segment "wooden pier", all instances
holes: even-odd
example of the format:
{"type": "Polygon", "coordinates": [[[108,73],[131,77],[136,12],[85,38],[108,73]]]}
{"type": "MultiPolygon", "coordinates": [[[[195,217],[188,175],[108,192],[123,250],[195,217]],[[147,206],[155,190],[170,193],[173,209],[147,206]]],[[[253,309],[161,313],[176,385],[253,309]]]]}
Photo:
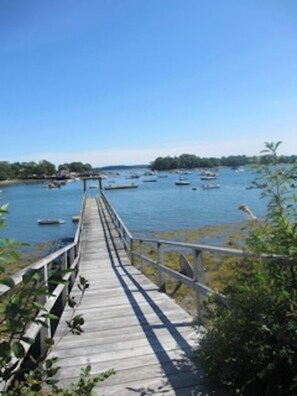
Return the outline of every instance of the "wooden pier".
{"type": "MultiPolygon", "coordinates": [[[[65,323],[70,317],[72,310],[68,307],[63,313],[55,335],[56,345],[50,355],[59,357],[60,370],[58,376],[61,386],[78,380],[81,368],[91,364],[93,375],[109,369],[114,369],[116,373],[96,386],[95,393],[99,395],[181,395],[223,395],[210,386],[198,365],[191,361],[193,349],[197,344],[199,337],[192,326],[192,318],[172,300],[131,264],[104,206],[100,207],[95,199],[87,198],[84,209],[80,266],[79,274],[86,278],[90,284],[76,313],[82,314],[85,320],[84,331],[81,335],[68,334],[61,337],[65,329],[65,323]]],[[[75,284],[71,294],[78,300],[80,293],[75,284]]]]}

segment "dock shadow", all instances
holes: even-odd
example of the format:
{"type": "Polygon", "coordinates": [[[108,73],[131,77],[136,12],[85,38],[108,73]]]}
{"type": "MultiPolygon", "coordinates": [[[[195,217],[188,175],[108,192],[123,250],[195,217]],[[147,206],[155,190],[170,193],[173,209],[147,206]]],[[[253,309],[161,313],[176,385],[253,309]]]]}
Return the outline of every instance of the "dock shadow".
{"type": "Polygon", "coordinates": [[[160,373],[164,379],[164,383],[160,386],[159,380],[150,380],[148,386],[134,387],[128,385],[125,389],[138,395],[160,395],[174,391],[176,396],[195,395],[216,395],[220,396],[224,393],[217,393],[217,387],[210,384],[199,365],[193,363],[191,357],[193,348],[185,337],[177,329],[186,326],[191,326],[192,322],[187,322],[173,323],[154,301],[147,292],[153,289],[144,290],[144,288],[127,269],[127,264],[123,262],[114,239],[115,237],[114,228],[110,221],[108,221],[102,208],[98,205],[99,214],[103,229],[106,244],[112,268],[118,280],[122,287],[140,325],[161,367],[160,373]],[[177,345],[181,352],[180,357],[172,359],[160,341],[154,330],[159,328],[163,328],[167,330],[177,345]],[[147,302],[159,319],[161,323],[156,325],[150,324],[135,297],[135,290],[131,291],[127,283],[128,279],[147,302]],[[120,269],[125,276],[120,273],[120,269]]]}

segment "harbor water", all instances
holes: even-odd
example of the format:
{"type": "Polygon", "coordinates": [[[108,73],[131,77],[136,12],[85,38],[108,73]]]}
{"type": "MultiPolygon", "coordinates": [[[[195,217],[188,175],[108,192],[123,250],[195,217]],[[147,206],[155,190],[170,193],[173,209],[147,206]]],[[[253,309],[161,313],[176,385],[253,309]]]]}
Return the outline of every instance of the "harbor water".
{"type": "MultiPolygon", "coordinates": [[[[162,172],[155,176],[143,176],[144,169],[132,170],[140,177],[135,179],[128,179],[132,175],[130,170],[116,172],[103,181],[103,185],[120,185],[133,183],[137,184],[139,188],[105,191],[106,195],[132,234],[136,236],[148,236],[155,232],[202,228],[211,225],[220,225],[241,222],[246,219],[246,215],[237,208],[241,205],[248,205],[257,217],[265,217],[266,202],[261,198],[258,190],[250,189],[251,181],[256,177],[249,169],[237,172],[229,168],[223,168],[218,171],[217,179],[210,181],[202,181],[198,171],[189,172],[185,175],[162,172]],[[204,183],[219,184],[220,188],[208,189],[201,188],[204,183]],[[179,186],[174,183],[182,177],[191,184],[179,186]]],[[[78,223],[72,223],[72,216],[79,215],[83,194],[83,181],[75,181],[55,189],[49,189],[44,183],[1,185],[0,204],[9,203],[9,212],[6,216],[6,226],[0,229],[0,238],[13,238],[21,242],[36,243],[73,238],[78,223]],[[64,220],[64,224],[38,225],[38,219],[47,219],[56,218],[64,220]]],[[[98,182],[88,181],[87,187],[87,194],[92,196],[99,195],[98,182]]]]}

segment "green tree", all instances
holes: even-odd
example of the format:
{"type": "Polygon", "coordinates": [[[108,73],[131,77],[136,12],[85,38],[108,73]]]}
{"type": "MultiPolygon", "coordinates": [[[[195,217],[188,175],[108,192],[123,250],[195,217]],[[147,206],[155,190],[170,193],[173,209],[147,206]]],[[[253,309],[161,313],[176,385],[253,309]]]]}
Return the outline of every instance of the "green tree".
{"type": "Polygon", "coordinates": [[[6,180],[11,178],[12,174],[9,163],[5,161],[1,161],[0,164],[0,180],[6,180]]]}
{"type": "Polygon", "coordinates": [[[198,165],[198,159],[195,155],[187,154],[181,154],[179,158],[179,168],[187,169],[191,169],[197,167],[198,165]]]}
{"type": "Polygon", "coordinates": [[[56,173],[56,169],[55,165],[46,160],[41,160],[37,165],[35,169],[35,174],[38,176],[51,176],[56,173]]]}
{"type": "Polygon", "coordinates": [[[85,171],[92,170],[92,166],[89,164],[84,164],[81,162],[73,162],[69,163],[59,164],[58,169],[59,171],[66,170],[70,172],[82,173],[85,171]]]}
{"type": "Polygon", "coordinates": [[[160,170],[160,171],[164,170],[168,170],[177,169],[178,167],[178,160],[176,157],[172,157],[168,156],[166,157],[159,157],[154,161],[152,162],[151,166],[152,170],[160,170]]]}
{"type": "Polygon", "coordinates": [[[297,286],[296,281],[297,259],[297,239],[296,192],[297,167],[296,163],[290,166],[280,166],[277,152],[280,143],[266,143],[263,155],[257,168],[257,176],[253,183],[254,187],[260,189],[262,197],[268,200],[267,216],[264,221],[256,221],[246,242],[254,256],[246,260],[236,269],[233,281],[222,290],[226,298],[224,304],[218,296],[212,296],[206,305],[207,310],[206,323],[208,329],[197,352],[208,374],[228,387],[233,395],[260,395],[291,396],[297,393],[297,286]]]}

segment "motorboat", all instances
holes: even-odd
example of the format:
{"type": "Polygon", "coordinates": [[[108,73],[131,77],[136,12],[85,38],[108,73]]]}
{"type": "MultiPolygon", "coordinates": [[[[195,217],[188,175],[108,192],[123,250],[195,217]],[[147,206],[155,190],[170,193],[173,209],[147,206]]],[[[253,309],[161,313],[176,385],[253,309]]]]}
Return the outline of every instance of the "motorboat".
{"type": "Polygon", "coordinates": [[[206,171],[204,172],[203,173],[201,179],[202,180],[213,180],[217,178],[217,176],[216,172],[206,171]]]}
{"type": "Polygon", "coordinates": [[[157,178],[150,178],[146,179],[143,179],[143,182],[157,182],[158,181],[157,178]]]}
{"type": "Polygon", "coordinates": [[[137,184],[131,183],[133,184],[116,185],[109,185],[104,187],[104,190],[117,190],[126,189],[137,188],[138,186],[137,184]]]}
{"type": "Polygon", "coordinates": [[[65,222],[65,220],[59,219],[54,219],[48,218],[46,219],[38,219],[37,221],[39,225],[49,225],[60,224],[64,224],[65,222]]]}
{"type": "Polygon", "coordinates": [[[211,189],[219,189],[221,187],[220,184],[203,184],[201,187],[204,189],[208,190],[211,189]]]}
{"type": "Polygon", "coordinates": [[[175,185],[181,186],[185,186],[190,185],[190,181],[181,179],[177,181],[176,180],[175,185]]]}
{"type": "Polygon", "coordinates": [[[203,176],[202,175],[201,180],[206,180],[204,181],[210,180],[214,180],[218,178],[214,175],[212,176],[203,176]]]}

